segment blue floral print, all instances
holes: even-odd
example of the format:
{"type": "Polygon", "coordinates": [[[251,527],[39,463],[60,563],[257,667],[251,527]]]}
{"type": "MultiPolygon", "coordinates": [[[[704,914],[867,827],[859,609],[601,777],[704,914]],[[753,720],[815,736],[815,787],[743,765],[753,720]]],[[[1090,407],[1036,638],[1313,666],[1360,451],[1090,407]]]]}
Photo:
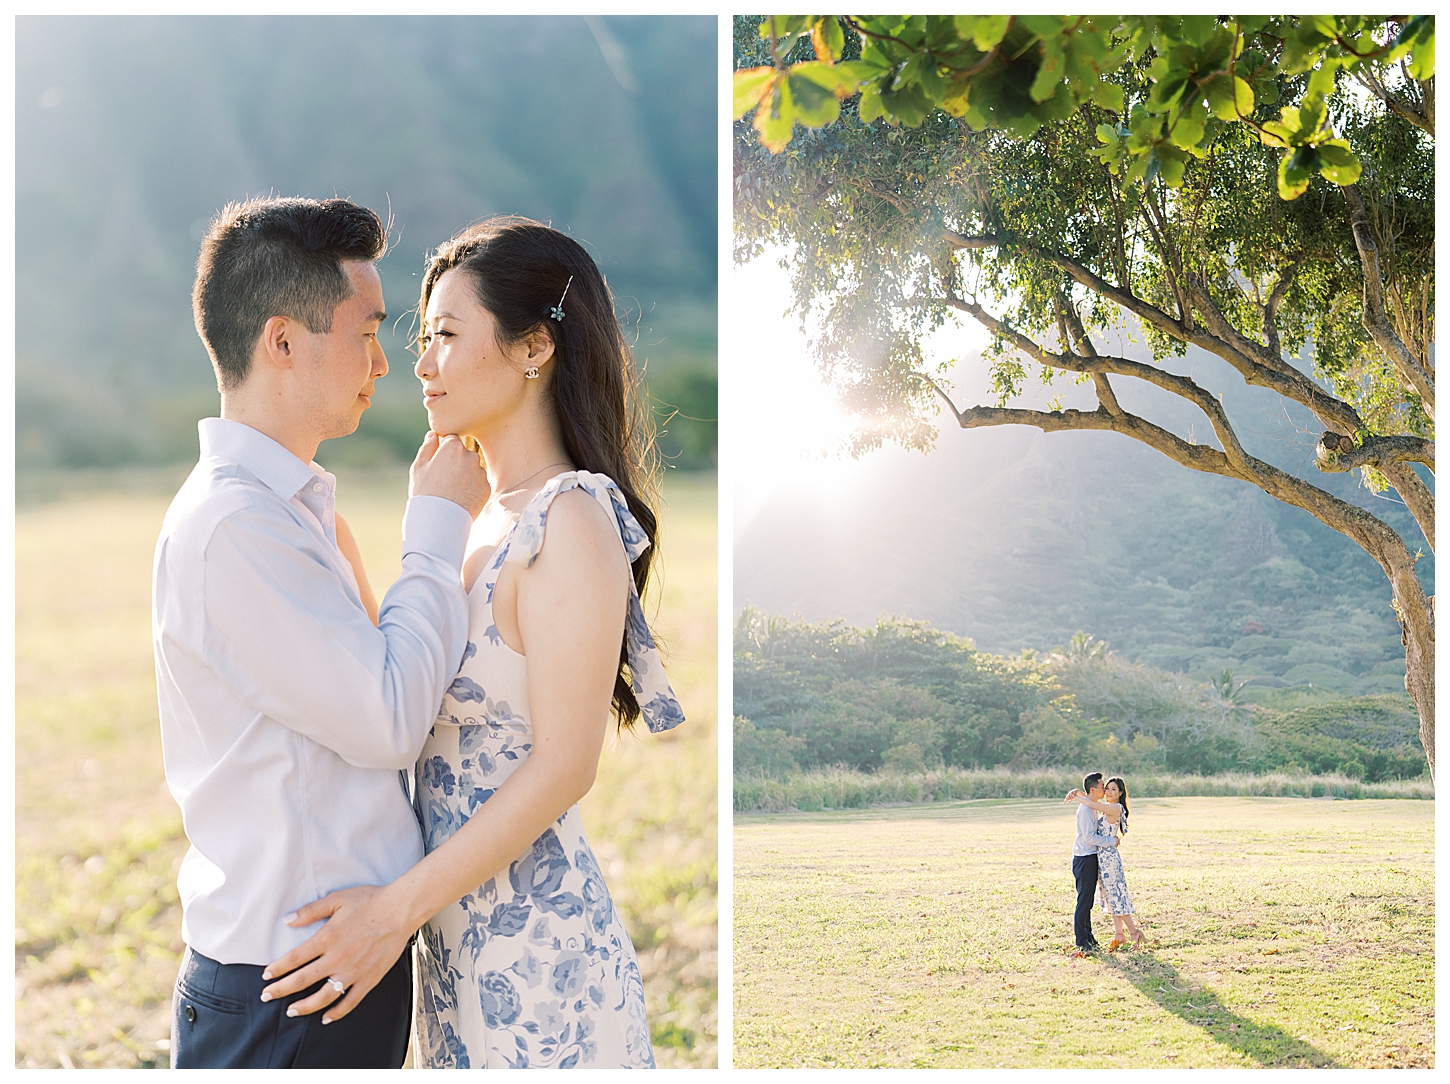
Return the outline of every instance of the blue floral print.
{"type": "MultiPolygon", "coordinates": [[[[585,836],[577,807],[572,807],[504,870],[426,923],[418,938],[417,1061],[422,1067],[551,1068],[653,1067],[654,1061],[645,1014],[643,983],[634,950],[611,899],[601,870],[585,836]]],[[[415,806],[429,852],[437,848],[483,806],[532,751],[533,735],[528,709],[526,660],[504,645],[492,618],[493,590],[505,560],[530,565],[544,544],[547,510],[556,494],[578,487],[591,495],[615,518],[627,556],[633,562],[650,544],[615,483],[603,475],[575,472],[552,479],[528,505],[515,528],[498,548],[470,594],[471,633],[459,673],[448,689],[416,770],[415,806]]],[[[636,592],[631,592],[625,635],[628,672],[648,728],[655,733],[679,725],[685,717],[668,684],[636,592]]]]}
{"type": "Polygon", "coordinates": [[[1127,888],[1125,876],[1120,854],[1117,848],[1106,846],[1098,848],[1099,870],[1099,905],[1102,910],[1115,915],[1134,914],[1134,908],[1127,888]]]}

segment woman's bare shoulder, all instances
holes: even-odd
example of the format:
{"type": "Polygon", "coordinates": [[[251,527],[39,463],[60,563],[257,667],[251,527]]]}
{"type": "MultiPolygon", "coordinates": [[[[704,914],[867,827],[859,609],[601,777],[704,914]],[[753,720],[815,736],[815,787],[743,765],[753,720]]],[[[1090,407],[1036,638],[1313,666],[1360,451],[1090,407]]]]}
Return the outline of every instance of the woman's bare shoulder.
{"type": "Polygon", "coordinates": [[[582,562],[596,568],[628,568],[618,528],[598,500],[582,489],[577,488],[558,493],[550,502],[545,529],[545,542],[540,551],[537,565],[542,563],[545,567],[582,562]]]}

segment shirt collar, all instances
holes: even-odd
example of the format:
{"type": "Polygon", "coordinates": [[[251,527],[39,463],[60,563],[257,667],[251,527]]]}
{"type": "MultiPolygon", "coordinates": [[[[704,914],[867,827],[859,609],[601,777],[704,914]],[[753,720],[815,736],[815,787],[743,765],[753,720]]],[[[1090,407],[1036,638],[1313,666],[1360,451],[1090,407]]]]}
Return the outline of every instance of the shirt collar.
{"type": "Polygon", "coordinates": [[[332,488],[334,477],[315,464],[305,463],[273,439],[246,424],[222,418],[204,418],[198,422],[201,455],[232,460],[245,468],[285,500],[291,500],[305,484],[321,478],[332,488]]]}

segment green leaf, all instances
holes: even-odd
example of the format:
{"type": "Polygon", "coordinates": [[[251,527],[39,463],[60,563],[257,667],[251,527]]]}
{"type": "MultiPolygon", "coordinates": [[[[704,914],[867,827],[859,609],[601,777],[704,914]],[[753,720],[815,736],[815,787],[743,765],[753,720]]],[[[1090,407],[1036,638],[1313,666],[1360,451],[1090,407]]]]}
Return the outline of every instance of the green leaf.
{"type": "Polygon", "coordinates": [[[1062,34],[1066,20],[1062,16],[1052,15],[1022,15],[1017,17],[1017,23],[1033,35],[1042,39],[1059,36],[1062,34]]]}
{"type": "Polygon", "coordinates": [[[804,77],[839,98],[848,96],[856,91],[859,80],[854,75],[855,70],[844,64],[834,65],[816,61],[799,63],[791,68],[790,73],[792,77],[804,77]]]}
{"type": "Polygon", "coordinates": [[[1323,98],[1332,94],[1335,88],[1335,76],[1336,66],[1327,62],[1314,69],[1307,84],[1305,99],[1312,97],[1323,98]]]}
{"type": "Polygon", "coordinates": [[[836,16],[823,16],[813,29],[812,40],[818,60],[835,62],[840,59],[844,45],[844,33],[839,20],[836,16]]]}
{"type": "Polygon", "coordinates": [[[881,98],[888,116],[909,127],[918,127],[935,106],[924,94],[919,85],[913,83],[902,87],[898,90],[882,91],[881,98]]]}
{"type": "Polygon", "coordinates": [[[1175,147],[1185,150],[1197,148],[1204,138],[1206,118],[1201,107],[1184,111],[1173,124],[1170,134],[1170,140],[1175,147]]]}
{"type": "Polygon", "coordinates": [[[886,116],[886,112],[878,85],[869,85],[862,90],[859,105],[859,115],[864,124],[886,116]]]}
{"type": "Polygon", "coordinates": [[[785,39],[796,35],[805,29],[812,17],[807,15],[774,15],[764,17],[759,28],[759,34],[762,39],[769,40],[773,34],[785,45],[785,39]]]}
{"type": "Polygon", "coordinates": [[[1410,19],[1397,39],[1397,44],[1408,45],[1412,53],[1406,67],[1412,78],[1422,81],[1432,78],[1434,74],[1434,55],[1435,33],[1433,16],[1419,15],[1410,19]]]}
{"type": "Polygon", "coordinates": [[[982,52],[987,52],[1000,43],[1007,30],[1011,17],[1003,15],[967,16],[957,15],[954,20],[959,34],[962,38],[971,40],[976,48],[982,52]]]}
{"type": "Polygon", "coordinates": [[[1251,115],[1254,105],[1253,90],[1245,80],[1236,76],[1231,79],[1223,75],[1209,83],[1205,89],[1210,111],[1221,120],[1232,121],[1251,115]]]}
{"type": "Polygon", "coordinates": [[[1170,146],[1159,146],[1157,153],[1164,182],[1171,188],[1177,188],[1182,185],[1187,159],[1182,152],[1170,146]]]}
{"type": "Polygon", "coordinates": [[[1320,130],[1327,114],[1327,102],[1321,97],[1313,97],[1307,96],[1302,100],[1298,113],[1298,119],[1299,129],[1305,139],[1310,138],[1320,130]]]}
{"type": "Polygon", "coordinates": [[[1301,146],[1287,153],[1281,158],[1278,171],[1278,190],[1281,197],[1286,200],[1295,200],[1306,191],[1312,178],[1319,170],[1320,159],[1317,149],[1311,146],[1301,146]]]}
{"type": "Polygon", "coordinates": [[[777,79],[768,98],[755,113],[753,124],[763,145],[773,153],[780,153],[791,141],[795,120],[795,112],[791,97],[790,83],[788,79],[777,79]]]}
{"type": "Polygon", "coordinates": [[[1121,112],[1125,103],[1125,91],[1121,85],[1104,80],[1097,80],[1089,85],[1088,100],[1108,111],[1116,113],[1121,112]]]}
{"type": "Polygon", "coordinates": [[[1162,80],[1154,84],[1148,96],[1147,106],[1150,111],[1157,113],[1166,112],[1175,106],[1190,85],[1186,73],[1181,70],[1174,70],[1162,80]]]}
{"type": "Polygon", "coordinates": [[[1180,29],[1181,36],[1195,46],[1200,46],[1207,42],[1218,28],[1217,18],[1212,15],[1191,15],[1181,18],[1180,29]]]}
{"type": "Polygon", "coordinates": [[[1053,96],[1063,76],[1063,37],[1057,36],[1043,41],[1041,62],[1029,92],[1033,101],[1041,103],[1053,96]]]}
{"type": "Polygon", "coordinates": [[[833,122],[839,117],[840,101],[834,93],[806,74],[797,71],[792,72],[787,78],[796,119],[807,127],[818,128],[833,122]]]}
{"type": "Polygon", "coordinates": [[[736,71],[733,80],[733,118],[738,120],[750,110],[760,104],[761,99],[768,93],[776,73],[774,68],[767,66],[736,71]]]}
{"type": "Polygon", "coordinates": [[[1357,181],[1362,171],[1361,163],[1344,139],[1335,139],[1318,145],[1321,175],[1334,184],[1342,186],[1353,184],[1357,181]]]}
{"type": "Polygon", "coordinates": [[[843,78],[855,80],[858,84],[865,81],[878,78],[890,72],[891,66],[874,59],[868,60],[864,58],[858,60],[844,61],[835,65],[835,70],[841,73],[843,78]]]}

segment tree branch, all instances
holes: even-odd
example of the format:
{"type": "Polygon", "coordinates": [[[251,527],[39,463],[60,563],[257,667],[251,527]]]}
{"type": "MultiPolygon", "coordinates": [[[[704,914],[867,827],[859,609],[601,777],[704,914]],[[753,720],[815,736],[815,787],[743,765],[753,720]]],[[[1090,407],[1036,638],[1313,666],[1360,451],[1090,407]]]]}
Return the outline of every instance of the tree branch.
{"type": "Polygon", "coordinates": [[[1341,187],[1350,210],[1352,230],[1363,268],[1364,292],[1363,325],[1393,365],[1402,379],[1419,393],[1427,416],[1434,417],[1434,380],[1397,334],[1385,311],[1383,287],[1378,251],[1369,218],[1355,185],[1341,187]]]}
{"type": "MultiPolygon", "coordinates": [[[[1090,358],[1097,358],[1098,354],[1083,324],[1078,309],[1059,293],[1057,300],[1060,316],[1069,332],[1065,339],[1079,355],[1090,358]]],[[[1119,415],[1123,413],[1106,373],[1094,371],[1091,375],[1096,395],[1100,405],[1110,413],[1119,415]]]]}
{"type": "Polygon", "coordinates": [[[1301,254],[1283,271],[1272,289],[1269,297],[1263,308],[1264,331],[1267,353],[1277,359],[1282,359],[1282,348],[1277,323],[1278,310],[1304,258],[1301,254]]]}
{"type": "Polygon", "coordinates": [[[1312,411],[1326,427],[1335,425],[1353,433],[1363,427],[1356,411],[1279,358],[1271,358],[1262,347],[1236,332],[1209,299],[1203,313],[1208,329],[1195,328],[1187,333],[1176,319],[1125,289],[1118,289],[1075,261],[1027,243],[990,236],[971,237],[944,229],[941,236],[954,248],[972,250],[1011,246],[1048,262],[1068,273],[1075,281],[1169,335],[1214,354],[1229,363],[1249,385],[1264,386],[1312,411]]]}
{"type": "Polygon", "coordinates": [[[1433,641],[1433,630],[1425,627],[1434,618],[1413,569],[1415,559],[1397,533],[1371,513],[1330,494],[1289,473],[1252,457],[1246,457],[1246,471],[1238,470],[1225,453],[1206,445],[1193,444],[1142,418],[1131,414],[1111,415],[1105,409],[1052,411],[978,406],[960,410],[931,378],[920,373],[911,373],[935,389],[962,429],[1009,425],[1029,425],[1047,432],[1090,430],[1119,432],[1148,445],[1189,469],[1248,481],[1277,499],[1300,508],[1356,542],[1380,564],[1390,578],[1404,610],[1401,620],[1416,625],[1417,635],[1428,635],[1433,641]]]}
{"type": "MultiPolygon", "coordinates": [[[[1113,373],[1144,380],[1192,402],[1204,412],[1235,471],[1248,472],[1247,457],[1219,399],[1188,378],[1176,375],[1152,365],[1123,358],[1097,356],[1082,357],[1071,354],[1057,354],[1047,350],[1030,338],[1011,328],[974,302],[952,296],[944,299],[932,299],[913,303],[922,304],[943,303],[967,313],[998,336],[1013,343],[1019,350],[1043,364],[1069,371],[1104,374],[1113,373]]],[[[1120,408],[1117,417],[1129,417],[1120,408]]]]}
{"type": "Polygon", "coordinates": [[[1332,432],[1326,432],[1316,448],[1316,454],[1321,470],[1328,472],[1344,472],[1364,466],[1373,466],[1382,470],[1395,463],[1418,462],[1434,471],[1435,455],[1435,441],[1413,436],[1369,436],[1357,447],[1352,438],[1332,432]]]}
{"type": "Polygon", "coordinates": [[[1432,553],[1435,551],[1435,498],[1418,474],[1406,462],[1383,464],[1380,468],[1402,498],[1418,524],[1432,553]]]}
{"type": "Polygon", "coordinates": [[[1382,101],[1388,109],[1434,138],[1433,90],[1426,92],[1425,85],[1412,79],[1406,74],[1407,85],[1419,89],[1421,101],[1415,102],[1412,96],[1407,100],[1389,90],[1370,65],[1361,65],[1353,71],[1354,77],[1367,89],[1382,101]]]}
{"type": "Polygon", "coordinates": [[[873,195],[890,203],[900,212],[904,215],[909,215],[910,207],[899,197],[892,193],[881,189],[870,183],[863,183],[846,178],[845,182],[869,194],[873,195]]]}

